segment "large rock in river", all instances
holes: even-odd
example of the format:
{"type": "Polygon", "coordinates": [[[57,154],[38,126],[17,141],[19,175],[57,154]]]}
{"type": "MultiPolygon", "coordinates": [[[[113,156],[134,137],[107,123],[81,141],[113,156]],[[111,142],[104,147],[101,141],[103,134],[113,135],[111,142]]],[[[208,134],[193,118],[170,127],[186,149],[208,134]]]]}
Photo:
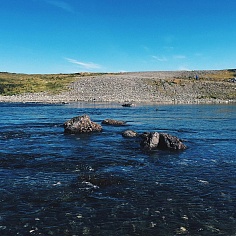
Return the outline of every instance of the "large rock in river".
{"type": "Polygon", "coordinates": [[[142,140],[140,144],[142,148],[151,150],[152,149],[156,149],[158,148],[159,140],[159,133],[157,132],[146,132],[141,135],[142,140]]]}
{"type": "Polygon", "coordinates": [[[170,135],[171,134],[164,133],[160,133],[159,136],[159,141],[158,148],[161,149],[179,150],[185,150],[187,148],[185,144],[183,144],[183,143],[178,137],[170,135]]]}
{"type": "Polygon", "coordinates": [[[181,140],[175,136],[165,133],[152,132],[148,132],[141,135],[142,140],[140,144],[142,148],[149,150],[157,149],[172,150],[185,150],[187,147],[183,144],[181,140]]]}
{"type": "Polygon", "coordinates": [[[69,120],[64,123],[64,129],[65,133],[74,133],[72,134],[79,133],[97,132],[98,132],[102,130],[102,126],[92,121],[91,121],[89,116],[85,114],[85,115],[75,117],[69,120]]]}

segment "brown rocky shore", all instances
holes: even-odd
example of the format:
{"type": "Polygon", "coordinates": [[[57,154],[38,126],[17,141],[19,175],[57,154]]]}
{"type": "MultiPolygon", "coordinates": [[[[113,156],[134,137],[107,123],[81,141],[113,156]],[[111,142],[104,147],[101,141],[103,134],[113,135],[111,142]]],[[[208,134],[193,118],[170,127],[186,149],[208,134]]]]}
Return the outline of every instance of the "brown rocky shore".
{"type": "Polygon", "coordinates": [[[75,81],[68,86],[67,90],[62,92],[59,94],[50,94],[45,92],[39,93],[31,93],[8,96],[0,96],[0,102],[25,102],[48,103],[67,103],[80,101],[99,102],[113,102],[160,103],[180,103],[184,104],[205,103],[232,103],[236,102],[236,83],[234,78],[235,74],[235,70],[230,70],[232,74],[228,74],[229,70],[221,71],[214,71],[193,71],[137,72],[95,75],[91,74],[87,76],[78,76],[75,81]]]}

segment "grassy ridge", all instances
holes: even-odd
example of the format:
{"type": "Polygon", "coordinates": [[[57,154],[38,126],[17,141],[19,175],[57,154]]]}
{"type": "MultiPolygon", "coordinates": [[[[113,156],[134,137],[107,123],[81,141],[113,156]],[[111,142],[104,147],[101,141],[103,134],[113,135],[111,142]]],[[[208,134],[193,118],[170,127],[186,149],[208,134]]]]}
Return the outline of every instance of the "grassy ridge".
{"type": "Polygon", "coordinates": [[[65,74],[18,74],[14,73],[0,72],[0,95],[13,95],[26,93],[30,93],[47,92],[55,94],[59,93],[67,89],[67,86],[74,81],[81,77],[89,75],[100,75],[98,74],[85,73],[65,74]]]}
{"type": "Polygon", "coordinates": [[[49,92],[56,93],[61,91],[65,89],[67,85],[75,80],[75,74],[67,75],[69,74],[65,74],[31,75],[24,74],[6,73],[0,73],[0,94],[3,95],[10,95],[26,93],[49,92]]]}
{"type": "MultiPolygon", "coordinates": [[[[18,74],[14,73],[0,72],[0,95],[13,95],[26,93],[30,93],[47,92],[53,94],[57,94],[68,89],[68,85],[73,82],[77,80],[81,77],[88,76],[97,76],[105,74],[103,73],[86,73],[64,74],[18,74]]],[[[228,85],[228,81],[236,76],[236,69],[231,69],[229,70],[207,71],[196,71],[184,72],[184,76],[178,77],[174,76],[163,81],[158,79],[157,80],[153,79],[148,82],[146,82],[161,88],[163,82],[164,83],[175,84],[179,86],[185,86],[189,83],[193,83],[191,79],[195,77],[193,76],[197,73],[199,77],[199,83],[204,82],[204,81],[210,83],[217,82],[227,82],[228,85]]],[[[235,97],[235,92],[232,96],[235,97]]]]}
{"type": "Polygon", "coordinates": [[[230,69],[226,70],[221,70],[217,71],[214,73],[210,73],[202,77],[207,79],[209,80],[220,81],[224,82],[225,80],[225,82],[230,81],[228,80],[236,77],[236,69],[230,69]]]}

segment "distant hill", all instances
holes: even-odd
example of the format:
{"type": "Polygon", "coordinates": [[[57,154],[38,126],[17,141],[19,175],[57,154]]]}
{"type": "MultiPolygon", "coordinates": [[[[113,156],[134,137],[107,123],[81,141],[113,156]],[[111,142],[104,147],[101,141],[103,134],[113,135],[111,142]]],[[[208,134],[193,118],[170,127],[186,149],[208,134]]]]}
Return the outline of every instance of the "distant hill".
{"type": "Polygon", "coordinates": [[[236,69],[229,69],[227,70],[186,71],[165,71],[143,72],[107,73],[85,73],[63,74],[20,74],[4,72],[0,73],[0,101],[12,101],[17,99],[26,102],[32,100],[37,102],[37,97],[40,93],[40,101],[48,100],[52,100],[56,102],[85,101],[110,101],[121,102],[125,101],[148,102],[171,102],[190,103],[213,102],[236,102],[236,69]],[[41,94],[45,95],[45,100],[41,94]]]}

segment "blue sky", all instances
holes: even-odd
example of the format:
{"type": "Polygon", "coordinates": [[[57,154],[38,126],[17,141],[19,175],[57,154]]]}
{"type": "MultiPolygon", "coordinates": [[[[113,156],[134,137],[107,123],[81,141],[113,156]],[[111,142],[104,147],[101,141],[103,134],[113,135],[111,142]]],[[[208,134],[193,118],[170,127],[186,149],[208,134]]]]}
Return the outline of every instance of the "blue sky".
{"type": "Polygon", "coordinates": [[[71,73],[84,71],[95,72],[149,71],[170,70],[199,70],[236,68],[236,32],[235,28],[236,22],[236,0],[230,0],[1,0],[0,5],[0,71],[23,73],[71,73]]]}

